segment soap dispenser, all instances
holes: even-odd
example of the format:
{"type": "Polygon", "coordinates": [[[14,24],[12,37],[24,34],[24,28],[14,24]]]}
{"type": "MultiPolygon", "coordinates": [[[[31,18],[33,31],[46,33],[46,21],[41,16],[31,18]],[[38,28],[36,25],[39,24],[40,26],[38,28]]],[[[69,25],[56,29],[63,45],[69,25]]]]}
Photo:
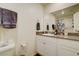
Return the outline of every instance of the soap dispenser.
{"type": "Polygon", "coordinates": [[[49,30],[49,25],[47,23],[47,30],[49,30]]]}
{"type": "Polygon", "coordinates": [[[36,30],[40,30],[40,26],[39,19],[36,25],[36,30]]]}
{"type": "Polygon", "coordinates": [[[49,33],[49,25],[48,24],[46,25],[47,33],[49,33]]]}

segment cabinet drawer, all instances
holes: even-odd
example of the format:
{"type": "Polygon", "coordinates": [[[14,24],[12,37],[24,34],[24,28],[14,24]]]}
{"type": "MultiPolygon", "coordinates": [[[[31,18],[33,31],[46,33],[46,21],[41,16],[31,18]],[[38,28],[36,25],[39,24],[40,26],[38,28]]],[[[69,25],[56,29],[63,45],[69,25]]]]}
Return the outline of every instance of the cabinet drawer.
{"type": "Polygon", "coordinates": [[[56,38],[46,37],[42,38],[45,39],[43,40],[50,44],[53,43],[51,44],[56,44],[56,38]]]}

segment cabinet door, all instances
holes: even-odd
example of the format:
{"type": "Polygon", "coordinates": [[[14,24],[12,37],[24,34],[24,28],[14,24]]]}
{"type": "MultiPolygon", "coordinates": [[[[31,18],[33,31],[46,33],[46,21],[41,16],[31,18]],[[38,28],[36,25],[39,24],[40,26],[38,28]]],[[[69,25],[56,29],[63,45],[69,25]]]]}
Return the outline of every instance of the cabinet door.
{"type": "Polygon", "coordinates": [[[75,41],[63,39],[57,39],[57,55],[62,56],[75,56],[79,55],[79,43],[75,41]]]}
{"type": "Polygon", "coordinates": [[[57,39],[48,37],[42,36],[43,37],[39,36],[37,39],[37,53],[38,51],[41,55],[50,56],[55,56],[56,54],[56,40],[57,39]]]}
{"type": "Polygon", "coordinates": [[[49,56],[56,56],[56,39],[55,38],[47,37],[43,37],[45,41],[45,47],[46,55],[49,56]]]}
{"type": "Polygon", "coordinates": [[[58,49],[58,56],[77,56],[78,54],[74,49],[63,46],[59,46],[58,49]]]}
{"type": "Polygon", "coordinates": [[[37,38],[36,36],[36,48],[37,52],[41,54],[42,55],[46,55],[45,48],[45,44],[44,40],[42,36],[38,36],[37,38]]]}

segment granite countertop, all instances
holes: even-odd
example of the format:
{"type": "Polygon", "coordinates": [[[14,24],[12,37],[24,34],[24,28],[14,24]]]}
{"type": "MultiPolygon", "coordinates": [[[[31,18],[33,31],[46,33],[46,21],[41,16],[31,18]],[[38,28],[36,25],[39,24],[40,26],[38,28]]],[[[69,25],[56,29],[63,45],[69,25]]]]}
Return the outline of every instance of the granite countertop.
{"type": "Polygon", "coordinates": [[[51,33],[51,36],[49,35],[37,34],[38,35],[42,36],[51,37],[63,39],[71,40],[75,41],[79,41],[79,36],[72,36],[60,35],[52,35],[51,33]]]}

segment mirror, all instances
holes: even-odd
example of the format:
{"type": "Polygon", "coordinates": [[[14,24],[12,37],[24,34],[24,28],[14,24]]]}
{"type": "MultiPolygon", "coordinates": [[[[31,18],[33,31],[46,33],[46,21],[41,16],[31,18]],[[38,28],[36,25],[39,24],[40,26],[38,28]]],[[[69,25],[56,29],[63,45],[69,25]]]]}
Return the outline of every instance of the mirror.
{"type": "Polygon", "coordinates": [[[73,33],[74,27],[74,16],[73,15],[77,12],[79,11],[79,4],[76,4],[76,5],[66,8],[64,8],[64,9],[53,12],[51,14],[55,16],[55,22],[57,26],[58,22],[60,23],[64,23],[65,25],[65,30],[72,31],[73,33]]]}

